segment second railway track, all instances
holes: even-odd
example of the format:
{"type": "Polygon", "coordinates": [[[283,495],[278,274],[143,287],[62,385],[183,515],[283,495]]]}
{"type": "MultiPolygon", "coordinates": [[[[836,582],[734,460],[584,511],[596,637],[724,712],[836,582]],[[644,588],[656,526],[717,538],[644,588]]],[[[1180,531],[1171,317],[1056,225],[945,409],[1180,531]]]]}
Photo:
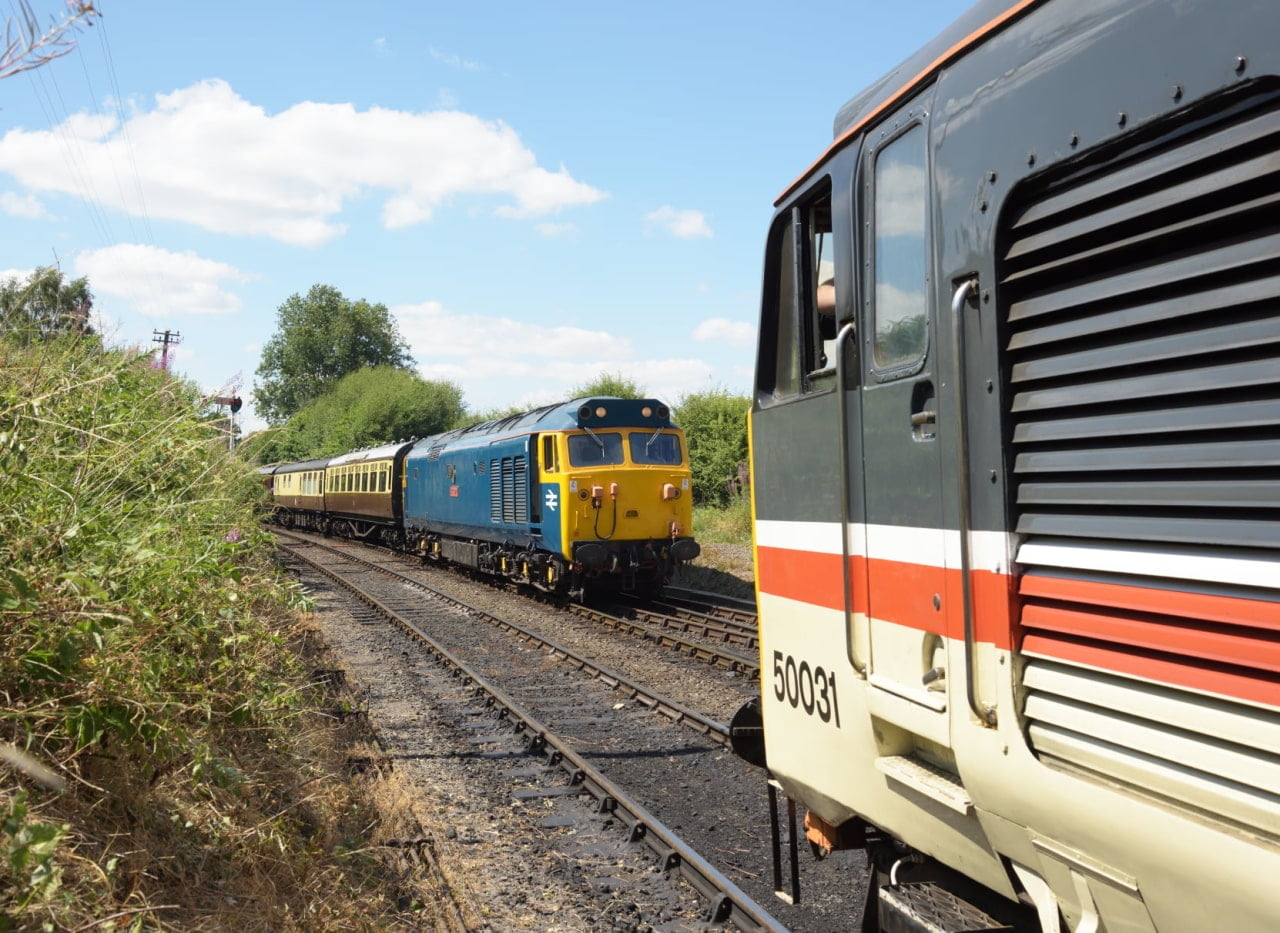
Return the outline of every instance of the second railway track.
{"type": "MultiPolygon", "coordinates": [[[[338,576],[360,576],[359,586],[373,599],[397,603],[409,617],[418,612],[430,618],[423,626],[443,650],[466,658],[472,676],[484,678],[525,709],[539,735],[545,730],[560,736],[566,747],[556,751],[562,761],[569,751],[599,769],[620,794],[625,787],[652,817],[637,820],[644,827],[648,818],[689,840],[690,852],[713,852],[712,873],[743,884],[750,898],[766,903],[770,912],[750,920],[752,910],[713,899],[714,911],[732,913],[745,928],[769,928],[772,923],[810,930],[842,929],[857,905],[812,903],[790,908],[770,897],[767,832],[762,839],[757,828],[767,826],[764,775],[742,764],[721,746],[724,729],[714,717],[726,717],[743,697],[759,689],[739,673],[719,671],[675,653],[635,649],[638,642],[533,605],[528,611],[560,625],[557,641],[591,642],[591,647],[565,651],[548,645],[535,646],[513,626],[498,628],[477,618],[475,612],[445,605],[397,577],[367,569],[333,571],[338,576]],[[681,692],[677,701],[644,684],[617,686],[620,677],[592,656],[611,650],[622,666],[639,663],[647,672],[641,680],[667,680],[681,692]],[[580,674],[590,667],[603,672],[590,687],[580,674]],[[645,707],[663,712],[665,716],[650,716],[628,700],[633,696],[645,707]],[[714,716],[697,713],[693,707],[713,710],[714,716]]],[[[488,598],[518,605],[510,596],[448,578],[471,589],[467,602],[488,598]]],[[[689,857],[668,844],[665,858],[682,864],[689,857]]],[[[841,871],[840,864],[813,865],[810,870],[841,871]]],[[[486,738],[488,726],[477,721],[477,739],[486,738]]],[[[363,550],[343,543],[332,552],[363,550]]]]}

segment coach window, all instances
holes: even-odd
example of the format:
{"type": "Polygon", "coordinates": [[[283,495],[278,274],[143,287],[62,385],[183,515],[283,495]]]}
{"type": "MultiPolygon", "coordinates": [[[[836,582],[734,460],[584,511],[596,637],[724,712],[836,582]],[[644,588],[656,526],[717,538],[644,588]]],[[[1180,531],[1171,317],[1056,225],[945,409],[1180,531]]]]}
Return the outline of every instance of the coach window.
{"type": "Polygon", "coordinates": [[[918,123],[879,150],[876,156],[874,172],[874,323],[873,359],[877,369],[893,369],[920,359],[926,350],[927,214],[926,131],[918,123]]]}

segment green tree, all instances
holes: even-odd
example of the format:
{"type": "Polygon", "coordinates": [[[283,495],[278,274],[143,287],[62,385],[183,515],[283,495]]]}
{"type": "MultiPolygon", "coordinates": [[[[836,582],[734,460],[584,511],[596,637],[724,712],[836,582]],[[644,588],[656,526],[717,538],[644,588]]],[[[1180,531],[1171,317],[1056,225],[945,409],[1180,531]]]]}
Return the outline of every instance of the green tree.
{"type": "Polygon", "coordinates": [[[78,336],[93,333],[88,321],[93,302],[87,279],[83,277],[67,282],[61,270],[53,267],[37,268],[24,282],[13,276],[0,287],[0,332],[22,344],[64,335],[78,336]]]}
{"type": "Polygon", "coordinates": [[[259,414],[272,425],[282,422],[335,385],[343,377],[364,367],[389,366],[407,369],[412,363],[409,349],[384,304],[371,304],[362,299],[352,302],[331,286],[315,284],[304,298],[294,293],[277,311],[277,331],[264,347],[255,385],[255,401],[259,414]]]}
{"type": "Polygon", "coordinates": [[[571,398],[582,398],[595,396],[612,397],[631,399],[640,399],[646,397],[645,389],[632,380],[626,378],[620,373],[602,373],[592,381],[575,387],[571,391],[571,398]]]}
{"type": "Polygon", "coordinates": [[[431,435],[456,427],[465,417],[462,391],[451,382],[425,380],[412,371],[388,366],[357,370],[342,378],[330,391],[315,399],[281,426],[247,441],[241,454],[258,462],[292,461],[321,457],[398,440],[431,435]]]}
{"type": "Polygon", "coordinates": [[[736,490],[740,490],[741,472],[748,460],[747,416],[751,401],[747,396],[729,394],[724,388],[687,395],[680,401],[675,413],[675,420],[686,433],[693,478],[694,504],[724,507],[730,503],[736,490]]]}
{"type": "Polygon", "coordinates": [[[531,406],[512,405],[503,407],[496,407],[485,410],[467,413],[464,419],[461,420],[454,426],[460,428],[483,423],[529,412],[531,406]]]}

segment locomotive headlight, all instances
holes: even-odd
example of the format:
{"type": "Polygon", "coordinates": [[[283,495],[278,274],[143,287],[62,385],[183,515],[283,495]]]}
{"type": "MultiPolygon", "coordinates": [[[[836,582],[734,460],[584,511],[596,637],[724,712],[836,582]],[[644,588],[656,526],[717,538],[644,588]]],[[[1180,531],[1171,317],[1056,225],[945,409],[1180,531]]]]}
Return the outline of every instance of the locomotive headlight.
{"type": "Polygon", "coordinates": [[[644,418],[648,418],[652,417],[653,413],[653,409],[649,406],[645,405],[641,410],[641,414],[644,418]]]}
{"type": "Polygon", "coordinates": [[[606,407],[602,406],[598,406],[595,410],[594,414],[598,418],[603,418],[607,415],[607,411],[606,407]]]}
{"type": "Polygon", "coordinates": [[[679,498],[680,494],[680,490],[670,483],[665,483],[662,488],[662,498],[665,502],[679,498]]]}

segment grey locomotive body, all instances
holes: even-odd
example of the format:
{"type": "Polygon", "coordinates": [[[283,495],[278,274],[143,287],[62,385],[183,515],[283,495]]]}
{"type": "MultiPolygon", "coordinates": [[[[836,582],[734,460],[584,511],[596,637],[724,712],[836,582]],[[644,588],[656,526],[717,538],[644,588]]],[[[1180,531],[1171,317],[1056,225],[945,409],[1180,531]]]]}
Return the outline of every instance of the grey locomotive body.
{"type": "Polygon", "coordinates": [[[1280,745],[1280,289],[1275,249],[1280,243],[1280,6],[1266,2],[981,2],[930,45],[840,111],[831,148],[782,194],[767,243],[751,444],[763,672],[759,711],[768,769],[785,794],[807,807],[806,828],[815,848],[866,845],[883,886],[865,922],[936,922],[929,907],[904,907],[913,892],[960,894],[994,918],[1048,929],[1271,930],[1280,914],[1280,745]]]}

